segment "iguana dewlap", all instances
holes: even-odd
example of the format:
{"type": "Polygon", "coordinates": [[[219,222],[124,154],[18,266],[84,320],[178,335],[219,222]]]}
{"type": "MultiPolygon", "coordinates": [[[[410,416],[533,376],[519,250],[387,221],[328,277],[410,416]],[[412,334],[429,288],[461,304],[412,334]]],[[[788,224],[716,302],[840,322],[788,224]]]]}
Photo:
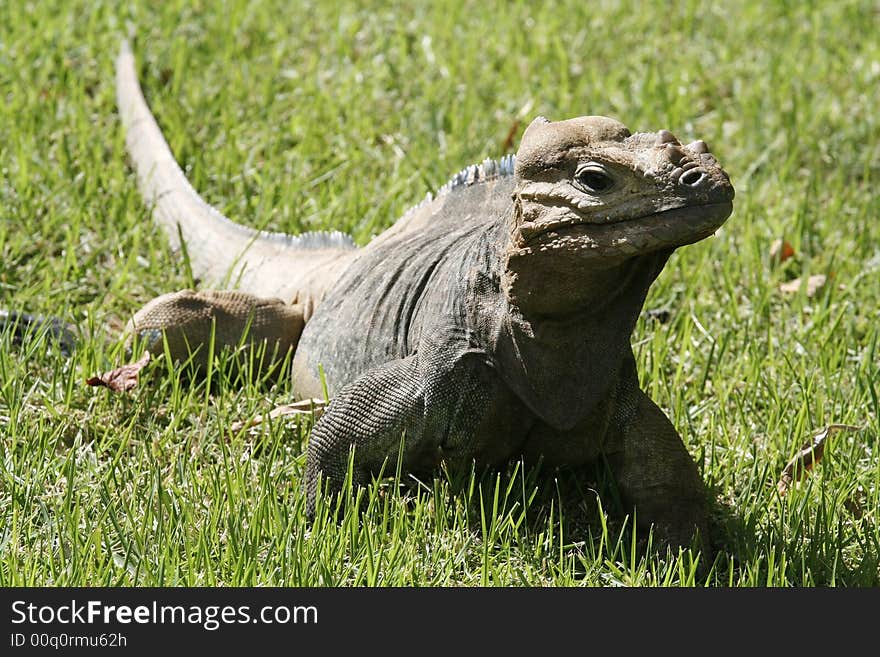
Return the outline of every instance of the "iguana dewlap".
{"type": "Polygon", "coordinates": [[[306,482],[309,509],[313,511],[319,477],[330,492],[341,489],[353,447],[355,483],[363,483],[402,453],[404,470],[426,470],[441,462],[497,464],[516,458],[558,464],[580,464],[604,454],[625,500],[637,507],[638,520],[674,544],[688,543],[696,530],[706,536],[706,491],[694,463],[668,419],[640,389],[629,339],[648,290],[674,249],[710,236],[731,214],[734,189],[702,140],[684,146],[668,131],[633,134],[617,120],[594,116],[554,122],[539,117],[526,129],[516,155],[467,168],[362,249],[341,233],[318,233],[296,237],[258,232],[233,223],[208,206],[186,182],[140,92],[130,51],[124,43],[117,68],[119,110],[142,191],[174,243],[182,236],[195,275],[208,287],[236,281],[236,291],[178,292],[153,301],[133,318],[133,329],[155,341],[165,332],[176,357],[208,341],[213,325],[216,344],[237,344],[244,330],[278,354],[294,348],[293,377],[298,397],[322,397],[319,367],[323,370],[333,400],[313,430],[308,448],[306,482]]]}

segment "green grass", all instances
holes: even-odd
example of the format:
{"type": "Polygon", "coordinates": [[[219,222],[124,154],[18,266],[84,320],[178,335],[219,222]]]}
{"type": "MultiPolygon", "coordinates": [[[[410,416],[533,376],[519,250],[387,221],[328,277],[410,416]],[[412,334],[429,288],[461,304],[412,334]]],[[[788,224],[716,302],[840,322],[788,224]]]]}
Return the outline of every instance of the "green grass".
{"type": "Polygon", "coordinates": [[[391,10],[383,5],[262,1],[130,3],[11,1],[0,5],[0,306],[62,316],[80,327],[83,343],[69,360],[42,334],[13,346],[7,334],[0,343],[0,584],[249,585],[880,585],[880,443],[880,195],[880,16],[874,2],[680,4],[653,12],[614,2],[516,3],[441,2],[391,10]],[[705,138],[730,173],[737,190],[734,215],[716,237],[678,252],[650,292],[646,307],[670,309],[670,322],[640,321],[633,338],[644,388],[672,418],[718,499],[712,516],[717,560],[698,565],[693,554],[664,555],[632,534],[602,467],[585,472],[524,473],[515,465],[499,475],[446,476],[397,488],[386,480],[368,491],[362,520],[323,509],[315,528],[305,522],[302,484],[308,428],[277,421],[231,436],[227,426],[290,399],[290,385],[239,381],[221,366],[209,384],[190,385],[160,362],[133,395],[115,395],[83,386],[84,378],[123,359],[119,328],[148,298],[189,285],[188,276],[138,198],[115,114],[113,60],[129,23],[137,27],[136,53],[146,94],[179,160],[204,198],[238,221],[288,232],[341,227],[363,244],[460,167],[503,152],[507,135],[539,113],[554,118],[606,113],[640,130],[672,129],[681,139],[705,138]],[[781,499],[774,484],[784,465],[813,430],[832,422],[859,424],[863,431],[834,436],[813,475],[781,499]],[[818,295],[782,295],[779,283],[818,272],[834,277],[818,295]],[[771,263],[769,244],[784,236],[797,253],[781,266],[771,263]]]}

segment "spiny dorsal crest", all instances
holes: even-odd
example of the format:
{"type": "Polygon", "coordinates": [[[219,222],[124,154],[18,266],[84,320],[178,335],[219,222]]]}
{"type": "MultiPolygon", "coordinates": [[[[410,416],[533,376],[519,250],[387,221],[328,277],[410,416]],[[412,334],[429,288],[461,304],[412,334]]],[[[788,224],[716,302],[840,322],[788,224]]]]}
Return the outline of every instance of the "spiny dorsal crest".
{"type": "Polygon", "coordinates": [[[498,178],[513,176],[515,169],[515,157],[512,153],[497,159],[487,158],[481,163],[468,166],[452,176],[446,183],[437,190],[436,194],[428,192],[424,199],[410,208],[403,214],[402,218],[406,218],[424,205],[458,190],[472,185],[478,182],[487,181],[498,178]]]}
{"type": "Polygon", "coordinates": [[[339,231],[314,231],[292,235],[281,232],[259,231],[258,236],[260,240],[276,243],[285,247],[300,249],[355,249],[357,245],[349,234],[339,231]]]}

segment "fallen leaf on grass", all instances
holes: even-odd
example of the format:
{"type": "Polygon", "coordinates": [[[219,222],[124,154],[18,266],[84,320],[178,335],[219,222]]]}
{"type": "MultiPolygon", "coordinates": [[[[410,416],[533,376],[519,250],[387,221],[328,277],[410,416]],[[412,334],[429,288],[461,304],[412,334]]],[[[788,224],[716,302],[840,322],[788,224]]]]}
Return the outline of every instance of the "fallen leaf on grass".
{"type": "Polygon", "coordinates": [[[111,371],[99,374],[86,380],[86,385],[93,386],[106,387],[116,392],[127,392],[133,389],[138,385],[139,375],[140,371],[149,363],[151,357],[149,352],[144,352],[143,356],[136,362],[124,365],[111,371]]]}
{"type": "Polygon", "coordinates": [[[775,239],[771,245],[769,250],[769,254],[772,261],[781,263],[784,262],[795,255],[795,251],[788,241],[781,239],[775,239]]]}
{"type": "Polygon", "coordinates": [[[316,419],[320,416],[327,405],[326,400],[315,398],[302,400],[291,404],[278,406],[269,412],[267,416],[254,418],[233,423],[230,427],[230,431],[235,433],[244,428],[256,426],[267,420],[292,415],[309,415],[314,413],[316,419]]]}
{"type": "Polygon", "coordinates": [[[830,424],[813,435],[811,439],[804,444],[797,453],[786,465],[777,484],[779,495],[784,496],[794,481],[800,481],[824,455],[825,442],[829,436],[841,431],[859,431],[861,427],[852,425],[840,424],[830,424]]]}
{"type": "Polygon", "coordinates": [[[502,143],[501,152],[506,153],[512,149],[519,131],[520,125],[521,123],[519,118],[516,118],[512,123],[507,135],[502,143]]]}
{"type": "MultiPolygon", "coordinates": [[[[806,282],[806,296],[812,297],[826,284],[828,277],[821,274],[809,276],[806,282]]],[[[797,278],[779,285],[779,290],[784,293],[797,293],[803,285],[802,279],[797,278]]]]}

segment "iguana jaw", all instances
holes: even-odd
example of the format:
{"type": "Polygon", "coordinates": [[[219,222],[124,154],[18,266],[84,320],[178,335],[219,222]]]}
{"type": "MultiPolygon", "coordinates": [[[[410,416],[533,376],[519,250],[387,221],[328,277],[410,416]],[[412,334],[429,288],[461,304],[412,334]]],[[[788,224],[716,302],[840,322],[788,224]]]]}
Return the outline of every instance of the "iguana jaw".
{"type": "MultiPolygon", "coordinates": [[[[520,246],[512,240],[509,244],[503,264],[502,282],[507,299],[527,314],[548,317],[564,317],[588,308],[598,312],[621,293],[618,283],[629,278],[627,272],[640,268],[645,260],[655,258],[658,269],[674,249],[703,239],[713,234],[732,212],[732,204],[729,200],[717,203],[679,207],[628,220],[603,224],[578,223],[549,229],[532,237],[527,244],[520,246]]],[[[643,291],[626,290],[623,294],[636,296],[645,292],[652,279],[647,279],[643,291]]]]}
{"type": "Polygon", "coordinates": [[[592,256],[618,259],[686,245],[708,237],[720,227],[732,212],[732,202],[727,200],[713,203],[674,207],[639,217],[599,223],[579,221],[577,217],[565,218],[553,223],[524,222],[517,228],[512,245],[515,256],[527,256],[536,252],[545,253],[557,251],[576,252],[583,256],[592,256]]]}

